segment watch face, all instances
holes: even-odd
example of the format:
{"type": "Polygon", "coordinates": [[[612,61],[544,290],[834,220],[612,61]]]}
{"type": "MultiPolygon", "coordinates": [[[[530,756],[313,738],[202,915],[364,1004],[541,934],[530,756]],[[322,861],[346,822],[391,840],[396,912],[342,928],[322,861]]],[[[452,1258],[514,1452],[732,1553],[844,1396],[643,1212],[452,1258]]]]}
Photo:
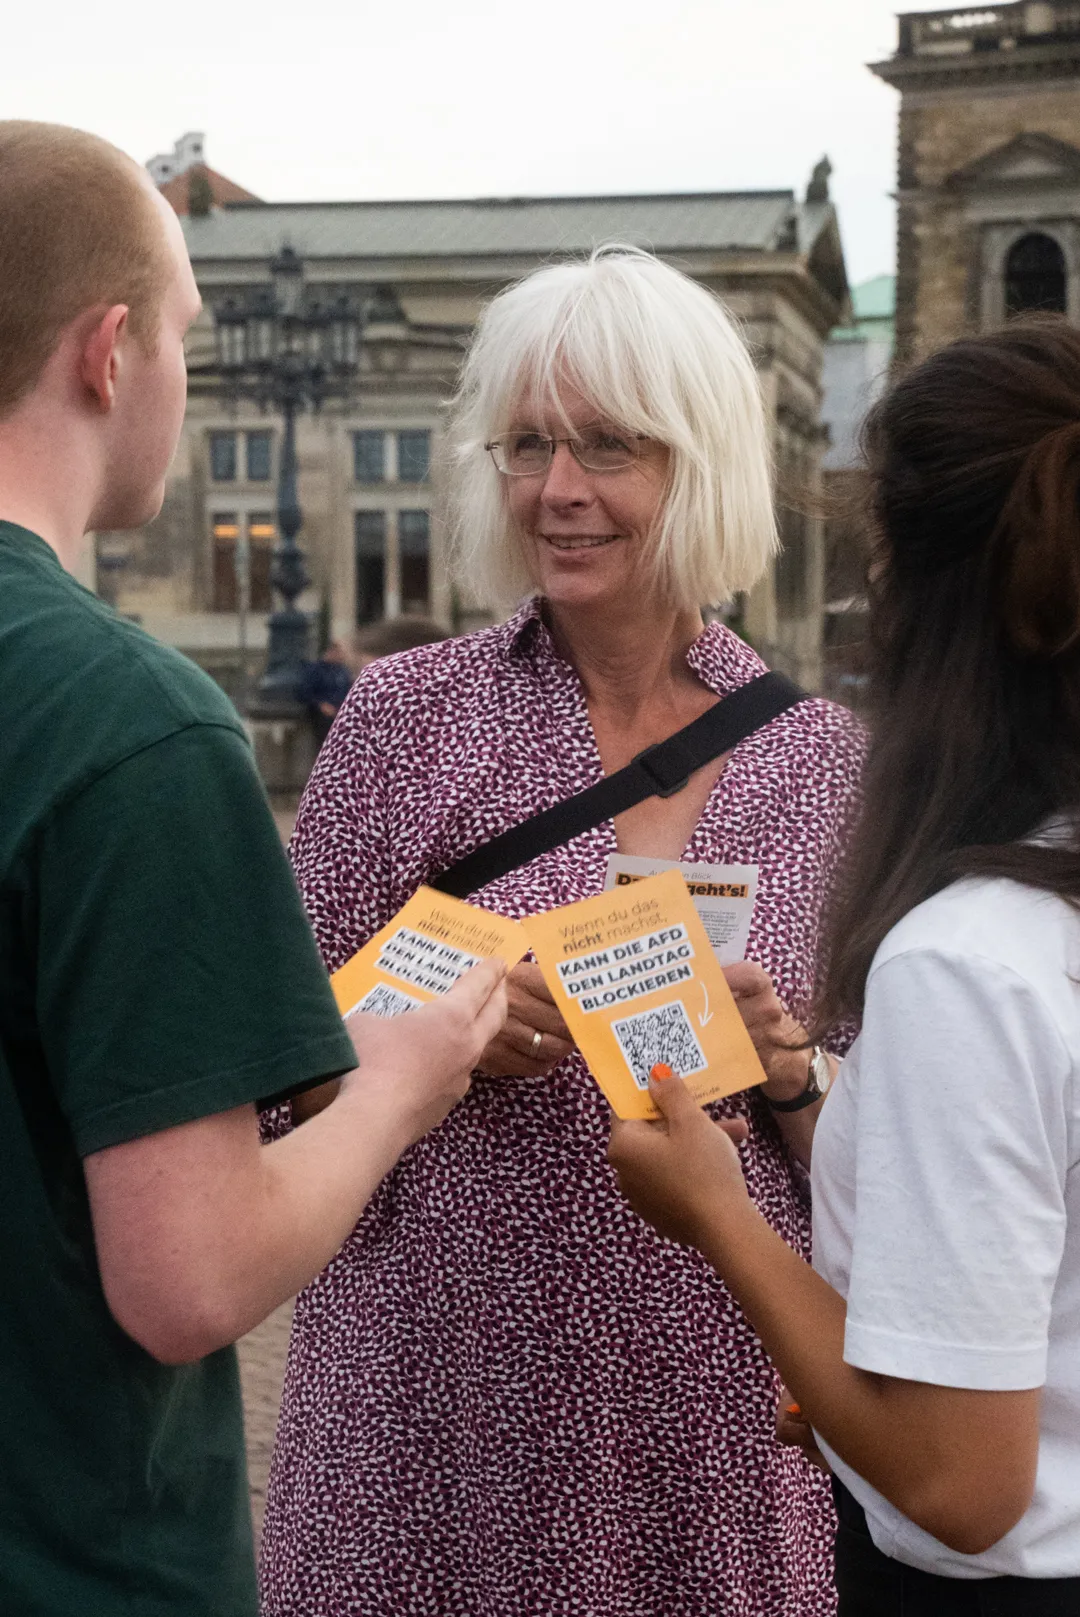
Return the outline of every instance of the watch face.
{"type": "Polygon", "coordinates": [[[826,1095],[832,1083],[832,1072],[827,1054],[821,1050],[816,1050],[811,1058],[810,1069],[810,1077],[819,1094],[826,1095]]]}

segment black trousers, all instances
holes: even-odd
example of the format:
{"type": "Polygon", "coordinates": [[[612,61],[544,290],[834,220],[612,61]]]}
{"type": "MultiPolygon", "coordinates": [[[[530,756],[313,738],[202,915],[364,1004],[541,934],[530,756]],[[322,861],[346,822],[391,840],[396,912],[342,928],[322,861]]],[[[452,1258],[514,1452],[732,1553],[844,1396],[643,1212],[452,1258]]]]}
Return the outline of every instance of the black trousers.
{"type": "Polygon", "coordinates": [[[975,1581],[950,1579],[911,1568],[884,1555],[872,1541],[862,1508],[836,1477],[832,1481],[839,1519],[836,1547],[836,1580],[839,1597],[839,1617],[1080,1617],[1080,1578],[1037,1580],[1003,1577],[975,1581]]]}

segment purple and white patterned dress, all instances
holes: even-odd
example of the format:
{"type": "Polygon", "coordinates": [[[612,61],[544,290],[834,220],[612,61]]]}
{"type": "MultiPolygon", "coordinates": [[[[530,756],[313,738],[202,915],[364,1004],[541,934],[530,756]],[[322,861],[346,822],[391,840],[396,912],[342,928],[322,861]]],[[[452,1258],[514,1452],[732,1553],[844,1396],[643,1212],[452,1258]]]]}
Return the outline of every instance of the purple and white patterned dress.
{"type": "MultiPolygon", "coordinates": [[[[404,1155],[340,1254],[298,1300],[270,1486],[261,1566],[265,1617],[822,1617],[833,1611],[831,1506],[825,1481],[773,1438],[777,1380],[744,1317],[698,1253],[660,1240],[623,1202],[606,1159],[608,1107],[577,1055],[542,1080],[482,1076],[444,1124],[404,1155]]],[[[533,601],[505,625],[375,662],[355,685],[322,752],[300,810],[291,856],[327,965],[335,970],[393,915],[420,884],[505,828],[595,782],[603,772],[577,674],[558,654],[533,601]]],[[[821,912],[858,788],[862,732],[847,711],[816,699],[788,712],[735,749],[684,854],[691,861],[757,863],[762,873],[749,954],[772,972],[784,1001],[799,1008],[811,991],[821,912]]],[[[610,822],[485,888],[479,901],[515,918],[599,893],[615,838],[610,822]]],[[[806,1254],[810,1227],[803,1186],[761,1098],[745,1092],[712,1108],[752,1123],[745,1163],[751,1193],[776,1230],[806,1254]]],[[[711,624],[688,652],[690,667],[720,696],[762,672],[761,660],[726,627],[711,624]]]]}

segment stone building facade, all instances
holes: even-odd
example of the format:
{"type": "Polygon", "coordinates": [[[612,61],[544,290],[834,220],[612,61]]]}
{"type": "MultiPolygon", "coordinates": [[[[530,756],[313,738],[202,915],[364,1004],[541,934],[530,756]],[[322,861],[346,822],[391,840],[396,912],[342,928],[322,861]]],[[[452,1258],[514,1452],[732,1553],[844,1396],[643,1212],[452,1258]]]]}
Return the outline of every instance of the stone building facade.
{"type": "MultiPolygon", "coordinates": [[[[744,325],[762,375],[783,486],[817,492],[825,438],[820,416],[823,349],[828,333],[848,312],[848,291],[840,235],[822,164],[804,201],[791,192],[436,202],[309,204],[216,201],[181,217],[206,309],[190,338],[191,390],[186,426],[161,517],[143,533],[98,535],[98,589],[153,632],[186,650],[235,690],[243,667],[261,667],[274,543],[279,424],[253,407],[229,400],[216,369],[214,308],[268,279],[270,262],[288,244],[302,257],[308,286],[328,296],[347,291],[367,306],[355,396],[298,422],[299,493],[305,521],[301,537],[313,585],[300,603],[335,636],[381,616],[423,614],[459,630],[490,620],[490,602],[460,598],[447,572],[443,418],[479,310],[498,290],[542,263],[613,240],[648,246],[719,293],[744,325]]],[[[813,687],[820,682],[824,574],[822,525],[810,503],[793,500],[782,511],[785,553],[753,597],[736,605],[741,628],[776,662],[813,687]]]]}
{"type": "Polygon", "coordinates": [[[1013,3],[901,15],[897,54],[872,70],[901,92],[899,124],[896,355],[900,363],[921,357],[964,332],[989,328],[1028,308],[1054,309],[1080,321],[1080,0],[1017,0],[1013,3]]]}

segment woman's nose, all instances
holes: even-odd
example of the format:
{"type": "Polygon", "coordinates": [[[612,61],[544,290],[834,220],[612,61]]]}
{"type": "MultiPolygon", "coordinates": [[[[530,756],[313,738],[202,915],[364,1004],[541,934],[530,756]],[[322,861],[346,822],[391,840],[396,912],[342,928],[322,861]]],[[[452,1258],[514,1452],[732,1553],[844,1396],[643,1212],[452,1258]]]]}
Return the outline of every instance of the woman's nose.
{"type": "Polygon", "coordinates": [[[554,505],[583,504],[588,502],[592,494],[591,482],[588,474],[572,454],[568,443],[555,444],[553,456],[545,478],[542,496],[545,502],[554,505]]]}

